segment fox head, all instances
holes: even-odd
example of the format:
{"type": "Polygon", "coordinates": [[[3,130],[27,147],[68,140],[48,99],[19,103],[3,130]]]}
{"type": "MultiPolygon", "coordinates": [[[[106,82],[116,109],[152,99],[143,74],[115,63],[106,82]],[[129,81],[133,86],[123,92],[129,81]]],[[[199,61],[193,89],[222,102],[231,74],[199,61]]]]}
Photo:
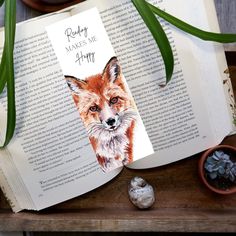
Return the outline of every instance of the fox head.
{"type": "Polygon", "coordinates": [[[116,57],[112,57],[106,65],[102,73],[88,77],[84,81],[71,76],[65,76],[66,80],[71,91],[77,108],[84,123],[88,131],[91,136],[96,134],[100,136],[102,132],[108,134],[121,131],[127,129],[133,119],[135,119],[134,104],[133,100],[127,92],[124,84],[120,66],[116,57]]]}

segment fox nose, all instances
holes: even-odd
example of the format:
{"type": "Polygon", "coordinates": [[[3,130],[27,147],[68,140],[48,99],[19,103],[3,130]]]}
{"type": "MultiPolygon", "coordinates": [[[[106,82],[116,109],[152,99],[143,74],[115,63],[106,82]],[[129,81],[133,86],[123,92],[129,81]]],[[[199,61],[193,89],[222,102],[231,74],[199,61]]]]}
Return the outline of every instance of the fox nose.
{"type": "Polygon", "coordinates": [[[115,124],[116,120],[114,118],[110,118],[106,121],[107,125],[112,126],[115,124]]]}

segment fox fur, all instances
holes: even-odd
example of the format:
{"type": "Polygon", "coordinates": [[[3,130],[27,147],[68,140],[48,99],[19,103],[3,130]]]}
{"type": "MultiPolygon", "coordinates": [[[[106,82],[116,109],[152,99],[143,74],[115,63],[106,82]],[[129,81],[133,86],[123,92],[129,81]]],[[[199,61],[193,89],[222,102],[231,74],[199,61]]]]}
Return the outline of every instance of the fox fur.
{"type": "Polygon", "coordinates": [[[96,154],[97,159],[102,168],[106,172],[124,164],[132,163],[133,157],[133,140],[137,114],[133,100],[128,92],[123,80],[123,76],[121,72],[121,68],[116,57],[112,57],[106,65],[102,73],[90,76],[83,80],[81,80],[72,76],[65,76],[67,82],[72,94],[75,103],[89,135],[89,139],[96,154]]]}

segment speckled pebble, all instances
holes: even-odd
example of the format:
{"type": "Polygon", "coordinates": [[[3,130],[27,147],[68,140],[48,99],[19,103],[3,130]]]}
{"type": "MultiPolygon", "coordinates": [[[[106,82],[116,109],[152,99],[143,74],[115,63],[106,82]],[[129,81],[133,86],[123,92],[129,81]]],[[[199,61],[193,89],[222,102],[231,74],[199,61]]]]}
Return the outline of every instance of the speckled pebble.
{"type": "Polygon", "coordinates": [[[155,200],[155,196],[154,191],[152,186],[146,182],[147,181],[140,177],[133,177],[135,178],[131,179],[128,189],[129,197],[131,202],[137,207],[141,209],[145,209],[149,208],[154,204],[155,200]]]}

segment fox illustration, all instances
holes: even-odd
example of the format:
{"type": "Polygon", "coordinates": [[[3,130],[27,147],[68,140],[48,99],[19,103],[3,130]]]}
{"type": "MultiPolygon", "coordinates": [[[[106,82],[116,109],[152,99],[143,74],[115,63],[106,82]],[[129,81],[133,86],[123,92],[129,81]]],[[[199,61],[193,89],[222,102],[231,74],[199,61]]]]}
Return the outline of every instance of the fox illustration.
{"type": "Polygon", "coordinates": [[[134,102],[127,90],[127,89],[123,81],[123,77],[120,66],[116,57],[112,57],[107,63],[102,73],[88,77],[84,80],[81,80],[72,76],[65,76],[68,85],[72,93],[74,101],[87,130],[91,144],[96,154],[97,159],[103,170],[105,172],[109,171],[119,166],[132,162],[133,158],[133,140],[137,114],[134,102]]]}

